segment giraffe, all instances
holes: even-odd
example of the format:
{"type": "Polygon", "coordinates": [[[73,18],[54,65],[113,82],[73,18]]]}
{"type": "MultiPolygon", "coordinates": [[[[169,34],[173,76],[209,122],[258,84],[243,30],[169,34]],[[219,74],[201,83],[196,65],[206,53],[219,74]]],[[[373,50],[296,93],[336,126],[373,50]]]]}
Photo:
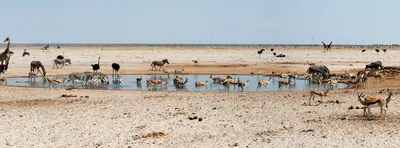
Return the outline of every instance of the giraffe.
{"type": "Polygon", "coordinates": [[[331,40],[330,44],[327,45],[322,41],[324,47],[324,51],[327,50],[327,51],[331,50],[332,41],[331,40]]]}
{"type": "Polygon", "coordinates": [[[10,55],[11,56],[9,53],[10,53],[9,49],[10,43],[10,38],[8,35],[5,40],[4,41],[4,42],[8,42],[7,48],[6,48],[4,52],[0,53],[0,59],[1,63],[0,65],[3,65],[5,61],[9,60],[10,55]]]}

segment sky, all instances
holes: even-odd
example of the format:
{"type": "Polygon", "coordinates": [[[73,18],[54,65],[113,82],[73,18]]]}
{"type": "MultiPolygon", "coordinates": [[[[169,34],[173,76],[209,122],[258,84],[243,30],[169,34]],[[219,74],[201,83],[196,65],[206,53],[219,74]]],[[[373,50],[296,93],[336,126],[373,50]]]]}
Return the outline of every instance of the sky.
{"type": "Polygon", "coordinates": [[[168,44],[319,44],[323,41],[328,42],[332,41],[336,44],[400,44],[400,0],[386,0],[382,1],[372,0],[107,0],[66,0],[62,1],[50,0],[9,0],[1,3],[0,8],[1,19],[0,26],[0,37],[9,35],[14,43],[117,43],[168,44]]]}

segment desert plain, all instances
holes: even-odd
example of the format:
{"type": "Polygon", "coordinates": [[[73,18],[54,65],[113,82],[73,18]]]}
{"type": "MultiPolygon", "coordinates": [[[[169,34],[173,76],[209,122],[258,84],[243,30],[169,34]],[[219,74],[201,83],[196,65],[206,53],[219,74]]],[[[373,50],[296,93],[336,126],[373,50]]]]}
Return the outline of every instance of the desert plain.
{"type": "MultiPolygon", "coordinates": [[[[396,77],[375,81],[370,81],[366,89],[347,89],[333,90],[318,106],[308,105],[309,91],[293,91],[273,92],[269,91],[249,92],[186,92],[78,89],[71,90],[6,86],[0,85],[0,147],[175,147],[349,147],[399,147],[400,143],[400,103],[394,98],[389,104],[385,118],[381,117],[378,108],[372,108],[373,114],[371,120],[364,117],[361,109],[349,109],[349,107],[361,107],[356,92],[383,98],[387,98],[386,89],[392,89],[396,99],[400,88],[399,81],[396,77]],[[71,94],[77,97],[61,97],[62,94],[71,94]]],[[[45,51],[38,46],[19,44],[9,48],[15,52],[11,58],[6,77],[19,77],[28,75],[31,61],[38,60],[44,64],[48,75],[67,75],[72,72],[92,71],[91,64],[97,63],[97,58],[101,57],[99,71],[108,74],[112,73],[111,63],[117,62],[121,65],[120,74],[162,74],[162,71],[150,71],[150,64],[153,60],[170,59],[167,68],[184,69],[184,74],[225,74],[237,75],[260,71],[269,74],[273,72],[289,72],[305,73],[310,63],[327,66],[334,73],[342,73],[346,70],[353,72],[364,68],[366,64],[380,60],[384,65],[398,66],[399,60],[400,48],[396,46],[381,47],[367,46],[363,47],[333,46],[330,52],[324,52],[323,46],[173,46],[95,45],[87,46],[83,45],[63,46],[59,49],[52,47],[45,51]],[[65,57],[72,59],[72,64],[61,69],[54,69],[52,60],[64,52],[65,57]],[[286,54],[285,59],[272,56],[271,48],[277,53],[286,54]],[[387,52],[376,53],[374,48],[387,48],[387,52]],[[268,49],[260,57],[256,52],[262,48],[268,49]],[[30,56],[21,57],[24,49],[30,52],[30,56]],[[191,60],[198,60],[199,64],[194,64],[191,60]],[[365,48],[367,52],[360,52],[365,48]]]]}

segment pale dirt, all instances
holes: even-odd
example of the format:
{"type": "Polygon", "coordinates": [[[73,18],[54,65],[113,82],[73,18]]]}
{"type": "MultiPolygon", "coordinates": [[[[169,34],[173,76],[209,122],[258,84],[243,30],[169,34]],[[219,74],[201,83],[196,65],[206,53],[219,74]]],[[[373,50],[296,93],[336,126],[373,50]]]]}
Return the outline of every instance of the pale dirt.
{"type": "MultiPolygon", "coordinates": [[[[379,109],[373,109],[374,116],[371,121],[363,117],[360,109],[347,109],[351,106],[361,107],[354,90],[336,90],[327,97],[323,98],[323,103],[318,106],[308,106],[309,93],[305,91],[293,92],[169,92],[72,89],[74,90],[0,86],[1,91],[0,96],[0,147],[165,147],[297,147],[398,147],[400,139],[400,110],[400,105],[396,99],[389,103],[386,119],[379,118],[379,109]],[[72,94],[78,97],[62,98],[61,94],[72,94]],[[164,132],[154,136],[144,136],[153,132],[164,132]],[[189,120],[193,115],[204,120],[189,120]]],[[[304,73],[308,67],[307,61],[327,66],[334,72],[364,68],[366,63],[380,60],[386,65],[398,65],[399,49],[391,49],[386,53],[377,53],[371,49],[363,54],[360,49],[333,48],[331,52],[323,53],[321,47],[300,47],[294,48],[274,47],[277,53],[287,54],[286,58],[273,58],[268,47],[261,61],[256,52],[259,48],[249,47],[133,47],[63,47],[59,50],[53,48],[46,52],[33,47],[11,47],[15,54],[11,60],[7,77],[28,76],[30,60],[39,60],[43,62],[49,75],[64,75],[74,72],[92,71],[90,64],[97,63],[97,58],[101,55],[101,72],[112,74],[111,63],[118,62],[121,66],[120,74],[138,74],[163,73],[150,71],[150,61],[169,58],[168,68],[183,69],[185,74],[247,74],[251,72],[262,71],[266,73],[287,71],[304,73]],[[66,57],[72,59],[72,65],[61,69],[52,69],[52,60],[64,51],[66,57]],[[25,48],[31,53],[31,57],[22,57],[22,53],[25,48]],[[191,60],[199,60],[199,65],[195,66],[191,60]]],[[[392,88],[395,98],[399,90],[398,79],[389,79],[382,82],[371,82],[368,90],[359,90],[366,94],[386,98],[386,92],[379,93],[381,89],[392,88]]]]}

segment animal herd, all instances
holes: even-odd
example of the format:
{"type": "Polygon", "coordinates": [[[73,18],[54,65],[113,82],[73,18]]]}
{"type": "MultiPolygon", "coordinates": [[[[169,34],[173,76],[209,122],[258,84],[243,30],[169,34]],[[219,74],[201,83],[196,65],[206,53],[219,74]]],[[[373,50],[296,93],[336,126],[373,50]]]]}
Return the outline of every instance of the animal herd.
{"type": "MultiPolygon", "coordinates": [[[[389,74],[391,72],[385,71],[380,61],[376,61],[365,66],[365,70],[357,72],[357,74],[354,74],[347,72],[343,76],[339,76],[335,78],[324,78],[318,77],[316,73],[303,74],[303,77],[309,81],[310,85],[313,80],[318,84],[318,90],[310,90],[309,106],[312,100],[316,105],[319,105],[322,101],[322,97],[328,97],[329,94],[338,83],[344,83],[349,86],[354,85],[356,89],[360,86],[366,88],[369,77],[377,78],[381,78],[389,74]],[[330,89],[323,90],[319,90],[319,85],[325,85],[329,83],[330,89]],[[315,101],[316,96],[320,97],[320,101],[315,101]]],[[[29,75],[32,79],[39,74],[43,75],[43,81],[47,84],[49,88],[64,85],[64,83],[71,83],[75,86],[80,84],[97,86],[109,84],[108,76],[100,72],[100,61],[101,57],[98,57],[97,63],[91,64],[93,72],[76,72],[70,73],[67,77],[59,78],[52,78],[48,77],[44,66],[40,60],[31,61],[29,75]]],[[[362,93],[357,93],[357,98],[363,107],[363,115],[369,117],[372,115],[370,109],[373,107],[379,107],[383,117],[386,113],[386,109],[393,96],[393,92],[388,89],[387,92],[388,97],[385,99],[373,96],[366,96],[362,93]]],[[[174,73],[175,77],[172,82],[176,88],[184,88],[189,81],[189,79],[182,76],[184,69],[178,70],[166,70],[164,66],[169,63],[168,59],[163,59],[159,61],[152,61],[150,66],[152,70],[156,70],[161,71],[163,68],[163,72],[169,75],[174,73]]],[[[243,81],[238,78],[234,78],[228,74],[226,77],[214,77],[210,74],[209,79],[215,84],[219,84],[229,91],[229,87],[238,87],[242,90],[250,85],[248,80],[243,81]]],[[[9,61],[14,52],[10,51],[10,44],[11,40],[8,35],[4,41],[7,45],[6,49],[0,53],[0,73],[4,73],[8,68],[9,61]]],[[[279,77],[278,86],[278,92],[281,88],[288,87],[293,83],[295,83],[298,77],[298,73],[283,73],[276,75],[279,77]]],[[[58,55],[53,61],[53,68],[63,68],[67,64],[71,64],[71,59],[65,58],[64,55],[58,55]]],[[[118,63],[114,63],[110,65],[113,70],[113,82],[118,83],[122,83],[122,79],[119,75],[120,66],[118,63]]],[[[147,79],[146,82],[149,87],[161,85],[167,85],[169,82],[161,79],[147,79]]],[[[267,86],[273,82],[271,78],[268,80],[258,80],[257,84],[257,90],[267,86]]],[[[193,83],[197,87],[209,86],[208,81],[197,81],[193,83]]],[[[277,54],[275,49],[269,49],[274,57],[287,57],[283,54],[277,54]]],[[[324,51],[331,51],[332,41],[327,45],[322,41],[324,47],[324,51]]],[[[25,48],[22,54],[23,57],[32,55],[25,48]]],[[[137,85],[141,84],[143,77],[141,76],[136,79],[137,85]]],[[[382,51],[386,53],[388,49],[375,49],[376,54],[382,51]]],[[[256,52],[260,57],[266,50],[262,49],[256,52]]],[[[195,65],[199,64],[198,60],[191,60],[195,65]]],[[[264,72],[257,72],[252,74],[264,75],[264,72]]],[[[47,50],[50,45],[46,45],[43,49],[47,50]]],[[[307,63],[311,66],[315,66],[315,63],[307,63]]],[[[367,50],[363,48],[362,52],[366,52],[367,50]]]]}

